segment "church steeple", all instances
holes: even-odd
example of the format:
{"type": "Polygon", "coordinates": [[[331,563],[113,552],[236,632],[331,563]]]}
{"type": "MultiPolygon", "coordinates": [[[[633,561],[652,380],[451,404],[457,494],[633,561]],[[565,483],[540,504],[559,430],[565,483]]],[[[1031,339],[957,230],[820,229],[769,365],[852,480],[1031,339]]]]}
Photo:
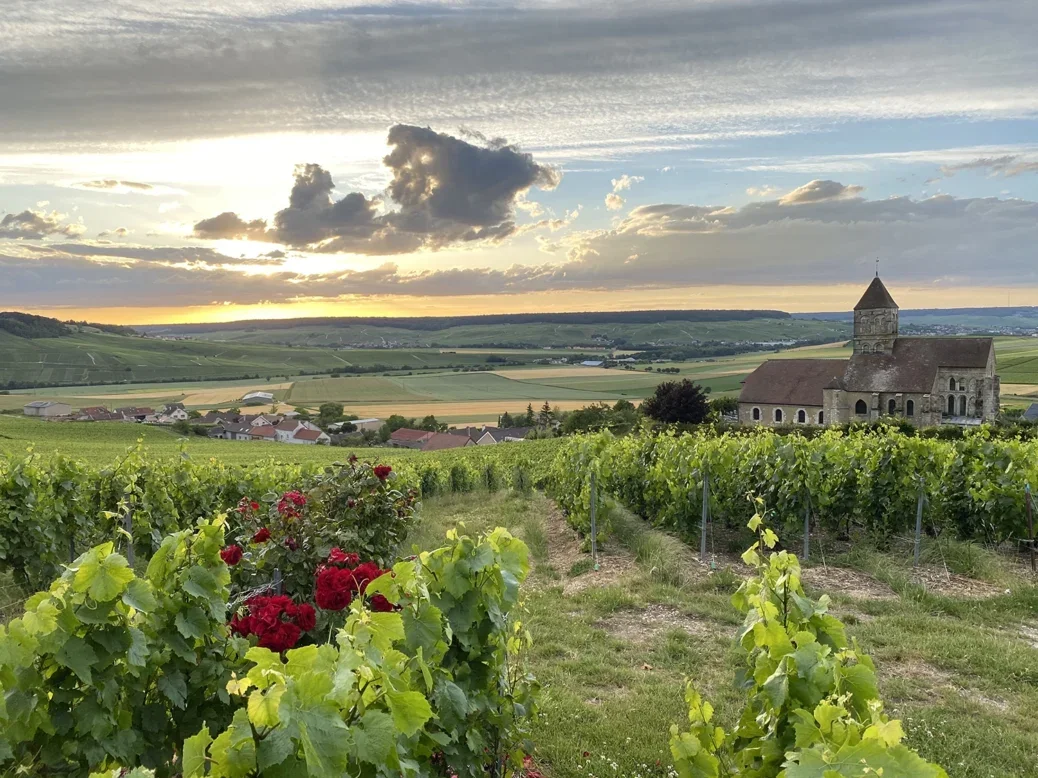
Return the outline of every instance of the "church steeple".
{"type": "Polygon", "coordinates": [[[898,332],[898,307],[878,275],[874,278],[854,309],[854,354],[891,354],[898,332]]]}

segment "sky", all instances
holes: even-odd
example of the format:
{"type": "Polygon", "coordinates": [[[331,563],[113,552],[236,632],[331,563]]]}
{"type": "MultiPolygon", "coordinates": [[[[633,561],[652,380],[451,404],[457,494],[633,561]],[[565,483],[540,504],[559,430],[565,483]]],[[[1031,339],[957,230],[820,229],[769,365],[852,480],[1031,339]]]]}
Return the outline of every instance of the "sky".
{"type": "Polygon", "coordinates": [[[0,37],[0,309],[115,323],[193,322],[300,316],[419,315],[680,308],[769,308],[794,312],[849,310],[877,269],[903,309],[1038,304],[1038,4],[1031,0],[538,0],[362,0],[229,0],[203,5],[192,0],[4,0],[0,37]]]}

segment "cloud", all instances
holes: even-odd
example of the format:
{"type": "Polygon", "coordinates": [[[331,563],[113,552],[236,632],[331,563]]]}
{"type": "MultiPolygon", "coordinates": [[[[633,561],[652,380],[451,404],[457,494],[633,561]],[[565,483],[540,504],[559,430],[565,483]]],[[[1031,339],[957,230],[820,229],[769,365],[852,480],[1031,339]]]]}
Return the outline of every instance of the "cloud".
{"type": "Polygon", "coordinates": [[[442,126],[493,124],[511,139],[592,154],[621,154],[634,147],[693,146],[699,134],[813,127],[846,119],[1032,116],[1038,105],[1032,82],[1038,59],[1032,39],[1038,16],[1033,0],[998,0],[996,14],[984,3],[935,3],[930,0],[836,2],[777,0],[722,2],[479,3],[438,0],[416,3],[361,3],[254,0],[201,8],[187,1],[91,4],[76,0],[51,0],[51,15],[39,16],[35,0],[6,0],[5,45],[0,53],[0,104],[6,109],[0,136],[5,142],[70,144],[288,131],[372,130],[385,126],[387,116],[418,116],[442,126]]]}
{"type": "Polygon", "coordinates": [[[822,202],[851,197],[863,191],[864,187],[855,185],[847,186],[835,181],[815,179],[804,185],[793,190],[778,200],[783,205],[791,205],[822,202]]]}
{"type": "MultiPolygon", "coordinates": [[[[1038,160],[1030,160],[1017,155],[1005,155],[997,157],[986,157],[978,158],[968,162],[940,166],[940,171],[943,177],[953,177],[957,172],[967,170],[978,170],[987,171],[990,177],[1013,177],[1028,173],[1038,173],[1038,160]]],[[[928,181],[935,181],[940,179],[936,178],[928,181]]]]}
{"type": "Polygon", "coordinates": [[[746,189],[746,194],[756,197],[767,197],[778,193],[779,189],[770,185],[766,185],[761,187],[750,187],[746,189]]]}
{"type": "Polygon", "coordinates": [[[119,227],[110,231],[103,231],[97,234],[98,238],[114,237],[121,238],[128,236],[132,231],[125,227],[119,227]]]}
{"type": "Polygon", "coordinates": [[[137,192],[146,192],[150,191],[154,188],[151,184],[129,181],[125,181],[110,179],[96,180],[74,183],[72,187],[90,190],[97,190],[119,192],[125,193],[130,191],[137,192]]]}
{"type": "Polygon", "coordinates": [[[231,211],[195,223],[193,235],[205,239],[238,239],[261,240],[316,252],[384,255],[411,252],[422,248],[437,249],[451,244],[481,241],[498,242],[516,233],[515,211],[532,185],[549,191],[557,186],[562,175],[553,168],[535,162],[532,156],[498,138],[481,147],[431,129],[397,124],[389,130],[388,142],[393,148],[383,161],[393,176],[384,194],[393,209],[386,211],[384,199],[353,192],[337,200],[333,198],[334,183],[329,172],[316,163],[297,165],[288,207],[276,213],[271,226],[263,219],[247,221],[231,211]]]}
{"type": "Polygon", "coordinates": [[[607,194],[605,198],[605,204],[607,208],[612,211],[620,210],[625,204],[625,200],[619,193],[622,191],[629,190],[634,184],[644,181],[644,177],[638,176],[631,176],[627,174],[623,174],[618,179],[612,179],[611,183],[613,188],[611,193],[607,194]]]}
{"type": "Polygon", "coordinates": [[[178,201],[172,201],[170,202],[161,203],[158,207],[158,212],[161,214],[167,213],[171,211],[179,209],[181,207],[181,203],[178,201]]]}
{"type": "Polygon", "coordinates": [[[37,240],[53,235],[62,235],[68,237],[75,237],[85,232],[85,226],[81,222],[63,223],[67,216],[56,211],[47,212],[42,210],[27,209],[19,213],[7,213],[0,221],[0,238],[14,239],[37,240]]]}

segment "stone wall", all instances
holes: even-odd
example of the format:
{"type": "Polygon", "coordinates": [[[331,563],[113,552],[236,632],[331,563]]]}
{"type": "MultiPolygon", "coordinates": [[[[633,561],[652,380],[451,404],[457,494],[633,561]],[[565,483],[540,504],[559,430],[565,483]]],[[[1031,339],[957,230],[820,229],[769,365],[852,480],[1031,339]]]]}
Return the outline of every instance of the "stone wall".
{"type": "MultiPolygon", "coordinates": [[[[769,426],[788,425],[801,423],[805,425],[818,425],[818,414],[823,411],[822,406],[808,405],[747,403],[739,402],[739,423],[743,425],[760,425],[769,426]],[[775,409],[781,410],[783,414],[781,422],[775,420],[775,409]],[[760,419],[756,421],[753,417],[753,408],[760,409],[760,419]],[[805,422],[797,422],[798,414],[802,409],[805,414],[805,422]]],[[[831,423],[829,419],[825,416],[823,424],[831,423]]]]}

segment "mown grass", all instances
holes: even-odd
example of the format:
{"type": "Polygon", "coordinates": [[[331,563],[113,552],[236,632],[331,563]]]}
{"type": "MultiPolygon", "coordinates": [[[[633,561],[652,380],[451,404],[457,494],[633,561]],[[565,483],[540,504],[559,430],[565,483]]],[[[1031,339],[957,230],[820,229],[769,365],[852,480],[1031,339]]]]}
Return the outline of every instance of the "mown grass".
{"type": "MultiPolygon", "coordinates": [[[[614,517],[612,542],[626,545],[637,562],[633,571],[606,584],[567,592],[568,571],[552,569],[546,518],[551,504],[539,493],[525,498],[503,493],[457,496],[427,501],[412,542],[422,548],[438,545],[444,532],[461,521],[471,533],[504,525],[529,543],[536,568],[527,586],[528,622],[535,638],[531,667],[543,685],[541,716],[534,730],[538,764],[547,774],[560,777],[664,776],[670,764],[667,747],[669,725],[684,722],[683,680],[690,676],[714,703],[721,724],[732,725],[743,703],[731,680],[740,660],[732,641],[740,619],[728,600],[743,571],[723,568],[704,576],[696,567],[695,552],[676,539],[657,532],[621,510],[614,517]]],[[[1028,625],[1038,626],[1038,589],[1011,569],[973,549],[943,549],[947,564],[1008,585],[1009,593],[978,601],[943,597],[912,583],[901,558],[863,550],[835,562],[862,570],[888,584],[899,596],[892,599],[862,599],[834,592],[834,610],[846,620],[848,631],[877,660],[887,711],[903,720],[911,747],[944,766],[952,778],[1003,778],[1038,775],[1038,724],[1032,714],[1038,707],[1038,649],[1028,625]]]]}

